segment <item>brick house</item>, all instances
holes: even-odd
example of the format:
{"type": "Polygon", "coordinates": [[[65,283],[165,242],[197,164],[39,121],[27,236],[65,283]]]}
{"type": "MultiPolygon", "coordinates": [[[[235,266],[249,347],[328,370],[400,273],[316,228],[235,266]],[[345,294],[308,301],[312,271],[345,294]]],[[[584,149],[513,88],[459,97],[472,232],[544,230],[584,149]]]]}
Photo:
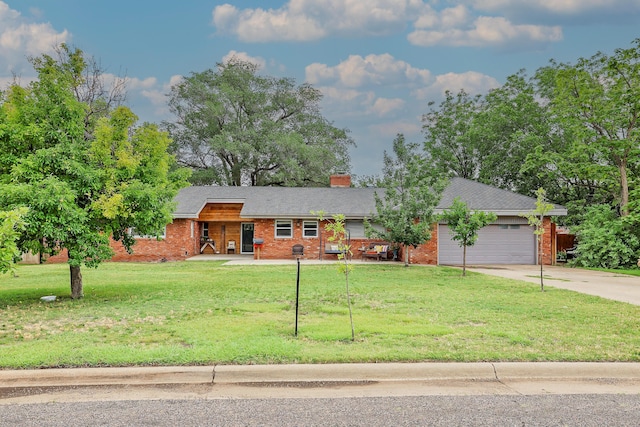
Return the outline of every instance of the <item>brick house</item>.
{"type": "MultiPolygon", "coordinates": [[[[251,187],[194,186],[183,189],[177,196],[173,222],[167,225],[165,235],[160,238],[138,238],[132,254],[127,254],[119,244],[114,244],[115,261],[144,261],[181,260],[200,254],[241,254],[261,259],[292,259],[292,245],[301,244],[304,248],[304,259],[334,259],[324,226],[311,212],[321,210],[328,216],[339,213],[345,215],[354,257],[360,257],[360,250],[373,242],[364,235],[363,218],[370,217],[375,210],[374,194],[381,189],[350,187],[350,177],[346,175],[331,176],[331,186],[326,188],[251,187]]],[[[455,197],[460,197],[471,209],[495,212],[498,216],[497,221],[481,230],[476,245],[467,249],[467,264],[537,264],[537,245],[533,230],[520,215],[535,208],[536,199],[461,178],[454,178],[444,192],[436,212],[448,208],[455,197]]],[[[434,224],[432,239],[424,245],[410,251],[410,263],[458,265],[462,263],[462,249],[450,237],[446,224],[434,224]]],[[[543,262],[549,265],[556,260],[556,225],[546,218],[543,240],[543,262]]],[[[557,216],[566,215],[566,208],[556,205],[550,215],[557,216]]]]}

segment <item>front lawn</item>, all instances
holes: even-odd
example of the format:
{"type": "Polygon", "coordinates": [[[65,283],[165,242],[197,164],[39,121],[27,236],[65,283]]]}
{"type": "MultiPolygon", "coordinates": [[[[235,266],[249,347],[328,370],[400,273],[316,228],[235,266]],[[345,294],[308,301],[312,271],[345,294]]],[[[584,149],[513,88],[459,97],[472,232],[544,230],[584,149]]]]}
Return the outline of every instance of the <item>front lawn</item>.
{"type": "Polygon", "coordinates": [[[375,263],[356,265],[350,277],[356,338],[352,343],[343,277],[333,265],[301,265],[299,335],[294,337],[296,265],[226,266],[219,262],[180,262],[157,264],[105,263],[96,270],[84,268],[85,298],[76,302],[69,298],[68,265],[19,266],[17,279],[8,275],[0,276],[0,368],[130,365],[163,365],[417,361],[640,361],[640,307],[549,287],[542,294],[538,285],[468,272],[465,279],[456,268],[413,266],[405,269],[400,263],[375,263]],[[44,295],[58,295],[58,299],[50,304],[39,300],[44,295]]]}

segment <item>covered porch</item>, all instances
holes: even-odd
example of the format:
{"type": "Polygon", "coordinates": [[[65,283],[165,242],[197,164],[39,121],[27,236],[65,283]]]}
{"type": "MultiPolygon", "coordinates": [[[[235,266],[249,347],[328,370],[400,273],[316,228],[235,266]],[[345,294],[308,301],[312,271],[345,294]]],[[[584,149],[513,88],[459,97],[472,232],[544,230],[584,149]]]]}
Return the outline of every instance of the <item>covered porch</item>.
{"type": "Polygon", "coordinates": [[[240,213],[243,203],[222,203],[207,203],[198,216],[199,254],[204,255],[252,255],[253,251],[254,223],[240,218],[240,213]]]}

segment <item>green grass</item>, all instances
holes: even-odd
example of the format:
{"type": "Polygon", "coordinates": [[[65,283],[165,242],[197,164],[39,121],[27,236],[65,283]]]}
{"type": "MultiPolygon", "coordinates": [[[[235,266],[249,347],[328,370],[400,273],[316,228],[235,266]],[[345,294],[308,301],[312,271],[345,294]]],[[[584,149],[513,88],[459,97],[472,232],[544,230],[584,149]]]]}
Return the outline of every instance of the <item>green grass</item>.
{"type": "Polygon", "coordinates": [[[636,276],[640,276],[640,268],[617,269],[612,269],[594,268],[589,268],[587,269],[612,273],[617,274],[622,274],[636,276]]]}
{"type": "Polygon", "coordinates": [[[343,277],[333,265],[301,265],[299,335],[294,337],[296,266],[225,266],[218,262],[180,262],[159,264],[105,263],[96,270],[83,268],[85,299],[77,301],[69,299],[68,265],[19,266],[18,277],[0,276],[0,368],[83,366],[169,365],[278,363],[378,362],[383,361],[640,361],[640,307],[548,287],[544,293],[534,284],[471,273],[464,279],[458,269],[417,266],[407,268],[395,263],[374,263],[356,266],[350,277],[356,338],[352,343],[343,277]],[[49,304],[39,300],[44,295],[58,295],[58,300],[49,304]]]}

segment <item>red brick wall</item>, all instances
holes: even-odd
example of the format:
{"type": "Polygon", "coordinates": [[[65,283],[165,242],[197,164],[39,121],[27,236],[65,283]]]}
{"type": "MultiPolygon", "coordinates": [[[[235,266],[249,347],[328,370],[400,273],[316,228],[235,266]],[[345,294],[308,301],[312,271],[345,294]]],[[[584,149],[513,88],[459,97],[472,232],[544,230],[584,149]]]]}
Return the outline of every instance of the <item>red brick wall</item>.
{"type": "Polygon", "coordinates": [[[552,223],[550,218],[546,217],[543,222],[544,232],[542,236],[542,263],[545,265],[551,265],[555,264],[556,258],[556,227],[555,223],[552,223]]]}
{"type": "MultiPolygon", "coordinates": [[[[175,219],[172,223],[167,225],[165,238],[158,240],[154,238],[138,238],[134,245],[132,254],[127,253],[123,246],[120,242],[111,241],[111,246],[115,254],[110,261],[129,261],[152,262],[182,260],[199,253],[199,236],[196,224],[194,224],[194,238],[191,237],[191,224],[192,220],[180,219],[175,219]]],[[[55,263],[66,262],[68,258],[66,250],[57,255],[47,258],[46,263],[55,263]]]]}
{"type": "MultiPolygon", "coordinates": [[[[424,244],[417,247],[418,248],[409,247],[409,256],[410,264],[421,264],[436,265],[438,261],[437,253],[438,243],[438,237],[437,226],[434,226],[431,239],[424,244]]],[[[403,254],[401,260],[405,259],[403,254]]]]}
{"type": "MultiPolygon", "coordinates": [[[[259,219],[254,221],[254,238],[263,239],[264,242],[259,249],[258,255],[258,248],[254,248],[254,258],[267,259],[292,259],[292,246],[296,244],[302,244],[304,247],[304,254],[300,259],[319,259],[320,249],[320,245],[322,241],[321,237],[303,238],[302,221],[293,220],[293,238],[275,238],[275,219],[259,219]]],[[[325,233],[322,222],[319,226],[319,234],[323,237],[325,233]]]]}
{"type": "MultiPolygon", "coordinates": [[[[133,247],[134,253],[128,254],[119,242],[112,242],[112,248],[116,251],[112,261],[136,261],[151,262],[181,260],[199,254],[199,230],[195,222],[193,238],[191,232],[191,226],[192,220],[177,219],[167,225],[166,236],[163,240],[149,239],[138,239],[133,247]]],[[[301,244],[305,247],[302,259],[314,259],[333,260],[337,259],[337,255],[324,253],[324,246],[327,242],[328,232],[323,229],[326,221],[319,224],[319,237],[309,238],[303,238],[302,221],[293,220],[293,238],[275,238],[275,221],[271,219],[254,220],[254,237],[263,239],[264,243],[259,250],[254,248],[254,258],[267,259],[292,259],[292,245],[301,244]]],[[[410,247],[410,263],[436,265],[437,261],[438,234],[436,226],[432,233],[432,237],[427,243],[416,248],[410,247]]],[[[543,237],[543,261],[545,265],[550,265],[555,262],[555,224],[551,223],[550,218],[545,218],[544,226],[546,231],[543,237]]],[[[377,240],[361,239],[351,239],[351,246],[354,259],[360,259],[360,248],[366,247],[377,240]]],[[[54,257],[50,257],[46,262],[67,262],[66,251],[54,257]]],[[[400,260],[405,260],[401,249],[400,260]]]]}
{"type": "MultiPolygon", "coordinates": [[[[324,228],[327,221],[319,222],[319,237],[310,238],[303,237],[302,220],[298,226],[297,219],[293,221],[293,238],[275,238],[275,221],[271,219],[254,220],[254,234],[255,238],[262,238],[264,242],[260,249],[260,259],[293,259],[292,246],[298,244],[302,244],[304,248],[304,254],[300,259],[323,260],[336,260],[338,255],[325,253],[325,245],[333,243],[326,240],[333,234],[328,232],[324,228]]],[[[360,248],[367,247],[371,243],[377,240],[361,239],[351,239],[351,250],[355,259],[359,259],[361,256],[360,248]]],[[[258,259],[258,249],[254,248],[254,258],[258,259]]]]}
{"type": "Polygon", "coordinates": [[[134,261],[149,262],[182,260],[200,253],[198,246],[199,238],[197,224],[193,223],[193,238],[191,232],[191,228],[192,220],[182,219],[174,219],[174,221],[166,226],[166,233],[165,237],[159,240],[155,238],[137,238],[136,242],[133,246],[133,254],[128,254],[120,242],[112,242],[111,247],[116,252],[111,261],[134,261]]]}

